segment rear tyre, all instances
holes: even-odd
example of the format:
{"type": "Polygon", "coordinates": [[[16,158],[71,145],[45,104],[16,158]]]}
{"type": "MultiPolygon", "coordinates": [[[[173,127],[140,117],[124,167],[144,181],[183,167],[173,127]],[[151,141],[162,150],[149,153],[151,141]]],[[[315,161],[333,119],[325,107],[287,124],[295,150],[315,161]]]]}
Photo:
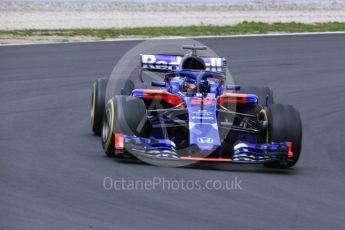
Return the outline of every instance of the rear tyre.
{"type": "Polygon", "coordinates": [[[139,137],[144,137],[148,136],[150,128],[144,102],[140,99],[130,96],[117,95],[112,98],[108,101],[106,105],[102,128],[102,145],[105,152],[108,157],[113,157],[118,156],[122,154],[115,150],[115,133],[119,133],[127,135],[135,135],[139,137]]]}
{"type": "Polygon", "coordinates": [[[292,148],[293,156],[286,162],[276,161],[263,164],[267,167],[282,168],[288,168],[294,166],[297,162],[300,156],[302,143],[302,125],[300,115],[296,109],[290,105],[275,104],[268,107],[268,129],[270,141],[274,142],[278,142],[287,141],[292,142],[292,148]]]}
{"type": "Polygon", "coordinates": [[[256,95],[258,98],[258,104],[264,107],[266,106],[266,99],[268,103],[268,105],[270,105],[274,104],[273,92],[269,87],[265,87],[247,86],[241,86],[241,90],[240,91],[241,93],[252,94],[256,95]]]}
{"type": "Polygon", "coordinates": [[[92,88],[91,105],[91,127],[93,132],[96,136],[100,136],[101,135],[102,127],[102,120],[104,115],[105,99],[106,88],[108,80],[109,79],[102,78],[98,78],[93,84],[92,88]]]}
{"type": "MultiPolygon", "coordinates": [[[[106,91],[108,82],[108,78],[99,78],[93,83],[91,102],[91,125],[93,133],[97,136],[100,136],[102,131],[102,121],[104,116],[106,96],[106,91]]],[[[116,82],[116,87],[114,91],[115,96],[116,95],[131,95],[131,94],[135,87],[133,82],[130,80],[120,80],[116,82]]]]}

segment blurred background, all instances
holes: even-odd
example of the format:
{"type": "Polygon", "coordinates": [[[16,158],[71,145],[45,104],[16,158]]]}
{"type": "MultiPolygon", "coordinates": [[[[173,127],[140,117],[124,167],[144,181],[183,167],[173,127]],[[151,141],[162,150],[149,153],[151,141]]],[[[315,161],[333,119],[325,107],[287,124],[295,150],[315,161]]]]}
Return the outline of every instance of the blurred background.
{"type": "Polygon", "coordinates": [[[95,1],[89,0],[48,0],[44,1],[34,0],[19,0],[15,1],[0,1],[0,30],[19,29],[55,29],[78,28],[117,28],[132,27],[165,26],[208,25],[231,25],[246,21],[266,22],[270,23],[275,22],[301,22],[305,23],[328,22],[345,22],[345,1],[311,0],[241,0],[225,0],[221,1],[203,0],[189,0],[185,1],[177,0],[128,0],[130,1],[110,0],[95,1]]]}
{"type": "Polygon", "coordinates": [[[101,39],[118,37],[143,36],[148,37],[166,35],[215,35],[239,33],[252,33],[281,32],[326,31],[345,30],[344,23],[340,29],[338,25],[320,29],[308,29],[299,27],[292,30],[282,27],[266,30],[260,25],[250,30],[216,30],[201,28],[196,34],[187,31],[177,33],[175,28],[170,28],[169,32],[155,31],[118,31],[110,33],[96,34],[92,31],[69,31],[73,29],[110,29],[133,28],[193,26],[233,26],[244,22],[279,23],[301,23],[308,24],[337,22],[341,23],[345,22],[345,0],[240,0],[224,0],[220,1],[204,0],[127,0],[104,0],[100,1],[92,0],[24,0],[6,1],[0,0],[0,43],[10,42],[14,39],[29,39],[33,40],[46,39],[54,39],[58,38],[68,39],[72,37],[76,39],[90,39],[94,38],[101,39]],[[49,30],[70,30],[63,33],[55,33],[49,30]],[[20,30],[30,30],[34,30],[29,32],[20,30]],[[35,30],[45,30],[44,32],[35,30]]]}

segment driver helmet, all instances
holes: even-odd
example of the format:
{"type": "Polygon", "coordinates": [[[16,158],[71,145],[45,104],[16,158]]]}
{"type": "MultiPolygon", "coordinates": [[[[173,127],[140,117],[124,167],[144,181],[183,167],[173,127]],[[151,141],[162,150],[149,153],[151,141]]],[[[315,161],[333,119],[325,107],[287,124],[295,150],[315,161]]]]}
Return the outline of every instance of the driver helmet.
{"type": "MultiPolygon", "coordinates": [[[[190,78],[186,78],[183,84],[184,90],[186,92],[197,92],[197,81],[194,79],[190,78]]],[[[200,93],[204,93],[208,91],[208,85],[209,85],[207,80],[200,80],[199,87],[199,89],[200,93]]]]}
{"type": "Polygon", "coordinates": [[[183,84],[184,90],[187,92],[196,92],[197,90],[197,83],[195,79],[190,78],[186,78],[183,84]]]}

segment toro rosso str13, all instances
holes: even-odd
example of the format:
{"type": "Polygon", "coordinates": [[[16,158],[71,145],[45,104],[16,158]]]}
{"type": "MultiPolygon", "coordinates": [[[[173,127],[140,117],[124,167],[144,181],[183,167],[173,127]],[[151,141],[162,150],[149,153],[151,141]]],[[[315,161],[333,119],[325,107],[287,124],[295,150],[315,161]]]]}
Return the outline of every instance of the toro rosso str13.
{"type": "Polygon", "coordinates": [[[93,133],[101,136],[103,148],[108,157],[124,157],[133,156],[140,159],[151,159],[181,161],[204,161],[238,163],[259,163],[269,167],[276,167],[285,168],[294,166],[298,160],[301,152],[302,128],[299,112],[293,106],[274,103],[272,90],[267,87],[255,87],[232,85],[226,84],[226,78],[225,74],[226,62],[225,58],[200,57],[196,51],[207,47],[184,46],[192,51],[184,55],[140,55],[141,65],[140,80],[143,81],[142,76],[143,71],[158,71],[164,73],[162,81],[152,81],[150,87],[135,88],[134,84],[130,79],[120,83],[122,88],[116,92],[111,92],[111,97],[106,98],[105,94],[108,79],[97,79],[93,85],[91,116],[93,133]]]}

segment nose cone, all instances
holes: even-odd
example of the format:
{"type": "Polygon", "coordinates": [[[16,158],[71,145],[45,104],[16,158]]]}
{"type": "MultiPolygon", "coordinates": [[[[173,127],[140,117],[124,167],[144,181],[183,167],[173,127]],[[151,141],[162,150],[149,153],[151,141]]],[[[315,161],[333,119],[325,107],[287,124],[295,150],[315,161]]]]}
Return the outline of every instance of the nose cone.
{"type": "Polygon", "coordinates": [[[220,146],[220,139],[218,130],[218,126],[216,116],[216,110],[217,102],[215,98],[201,97],[196,96],[194,97],[185,98],[189,115],[189,119],[190,141],[190,145],[195,145],[202,151],[213,151],[216,147],[220,146]]]}

